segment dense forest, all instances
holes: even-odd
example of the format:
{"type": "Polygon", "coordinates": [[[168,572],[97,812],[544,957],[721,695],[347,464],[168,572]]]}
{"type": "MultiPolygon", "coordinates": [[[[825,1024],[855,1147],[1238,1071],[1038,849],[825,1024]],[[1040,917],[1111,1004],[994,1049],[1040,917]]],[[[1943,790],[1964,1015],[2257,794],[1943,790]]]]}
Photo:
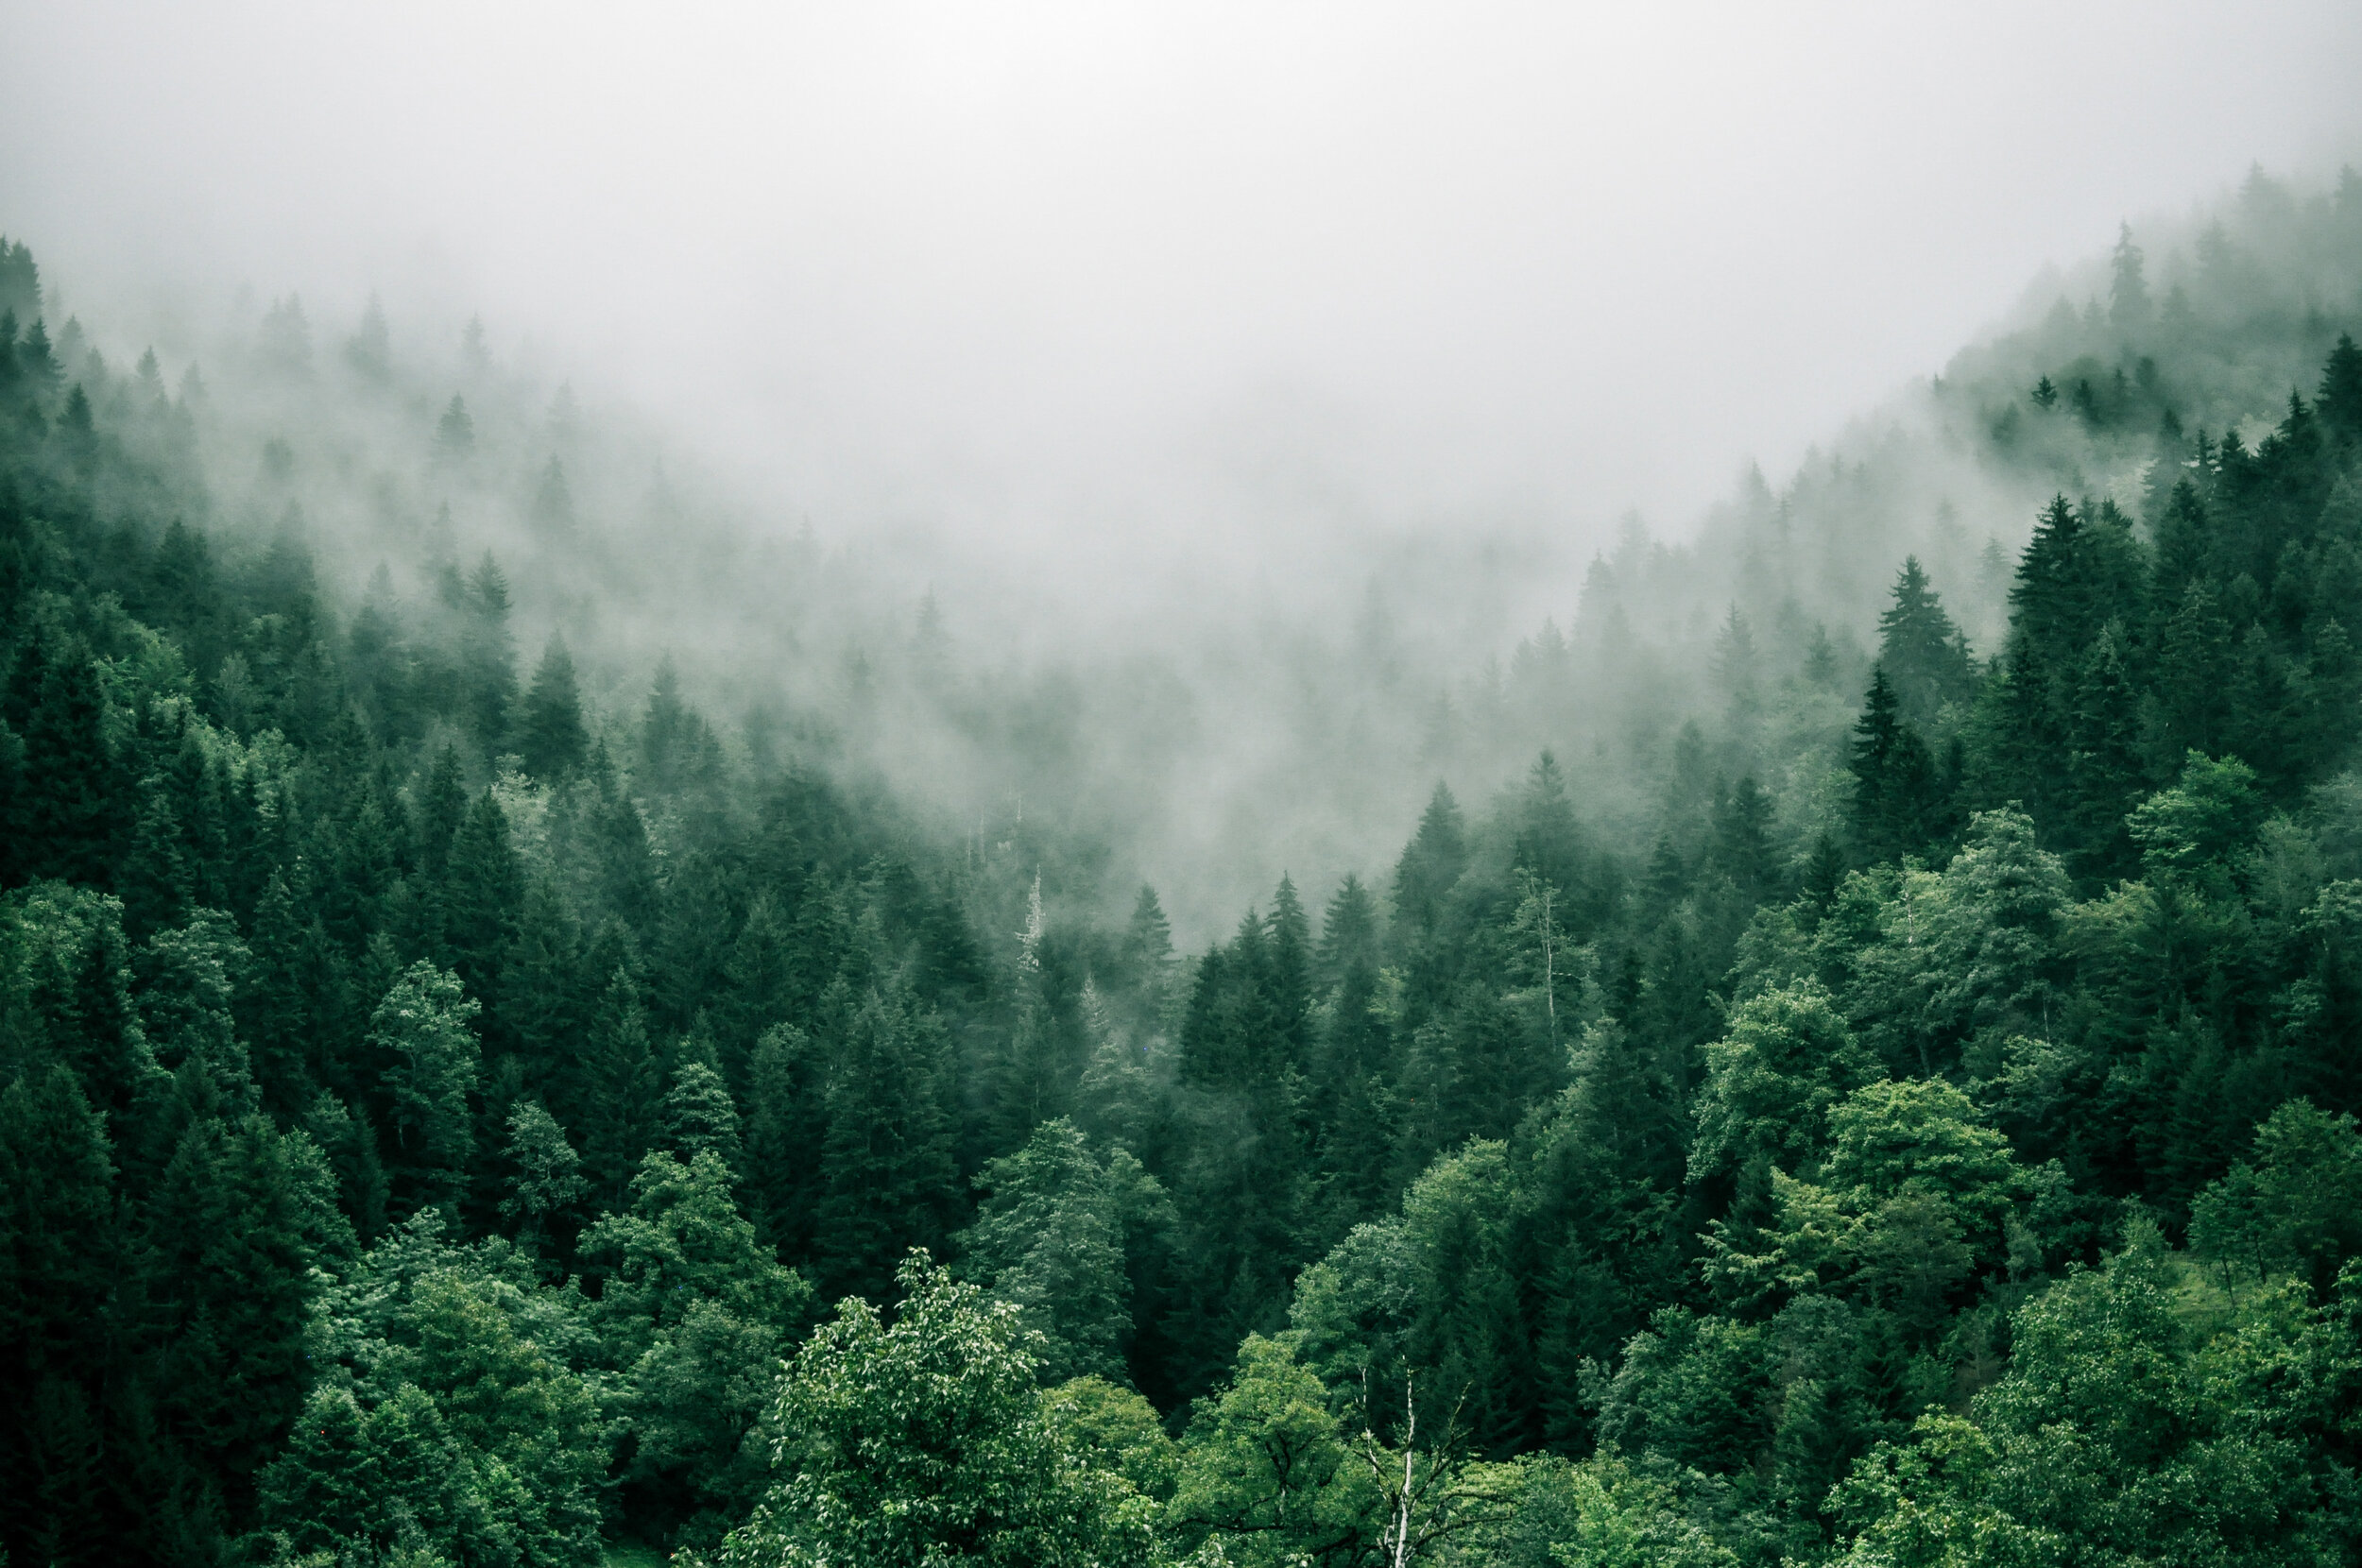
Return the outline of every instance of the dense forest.
{"type": "Polygon", "coordinates": [[[584,481],[647,453],[632,427],[491,363],[480,326],[404,363],[378,306],[329,354],[290,297],[169,383],[156,351],[68,318],[25,244],[0,241],[0,1542],[9,1563],[826,1563],[1512,1565],[2346,1563],[2362,1533],[2362,179],[2307,197],[2258,173],[2151,277],[2130,229],[2071,300],[1995,336],[1774,489],[1754,473],[1686,547],[1628,531],[1593,567],[1566,632],[1442,656],[1372,605],[1331,643],[1266,650],[1308,801],[1379,821],[1249,840],[1332,846],[1337,859],[1263,866],[1257,901],[1209,941],[1169,920],[1092,724],[1181,680],[1122,658],[1013,673],[950,640],[958,602],[908,606],[806,538],[751,554],[688,479],[584,481]],[[954,801],[916,775],[956,764],[992,782],[954,801]]]}

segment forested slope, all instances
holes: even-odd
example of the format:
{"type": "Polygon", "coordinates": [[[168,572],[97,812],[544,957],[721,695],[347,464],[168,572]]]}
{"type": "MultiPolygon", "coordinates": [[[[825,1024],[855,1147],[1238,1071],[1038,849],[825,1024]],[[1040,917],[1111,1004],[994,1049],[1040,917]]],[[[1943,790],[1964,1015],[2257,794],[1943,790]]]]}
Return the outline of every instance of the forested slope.
{"type": "MultiPolygon", "coordinates": [[[[836,703],[806,668],[731,719],[655,653],[664,595],[625,600],[629,530],[577,551],[563,464],[472,537],[528,563],[544,629],[523,649],[503,557],[443,522],[410,529],[424,593],[336,586],[369,535],[370,462],[318,444],[248,452],[275,399],[331,434],[348,395],[419,405],[392,520],[484,488],[469,404],[384,392],[364,332],[342,367],[300,365],[283,308],[249,380],[111,370],[77,323],[52,338],[31,254],[0,254],[0,1543],[14,1560],[580,1562],[624,1542],[762,1562],[2337,1562],[2355,1551],[2362,1384],[2362,777],[2352,771],[2362,666],[2362,381],[2353,182],[2307,207],[2252,184],[2206,291],[2151,296],[2128,235],[2099,306],[1971,350],[1931,392],[1949,480],[1892,456],[1890,479],[2023,499],[2028,539],[1953,618],[1903,516],[1877,531],[1874,461],[1807,470],[1708,520],[1768,608],[1642,538],[1596,569],[1569,640],[1546,633],[1489,697],[1439,709],[1412,766],[1487,782],[1490,757],[1532,740],[1511,786],[1465,807],[1439,784],[1391,866],[1295,868],[1222,940],[1184,957],[1152,890],[1103,921],[1114,818],[1036,812],[969,833],[881,784],[863,735],[990,687],[922,636],[892,700],[836,703]],[[1847,621],[1861,560],[1878,559],[1885,610],[1847,621]]],[[[975,703],[969,741],[1024,770],[1027,705],[975,703]]]]}

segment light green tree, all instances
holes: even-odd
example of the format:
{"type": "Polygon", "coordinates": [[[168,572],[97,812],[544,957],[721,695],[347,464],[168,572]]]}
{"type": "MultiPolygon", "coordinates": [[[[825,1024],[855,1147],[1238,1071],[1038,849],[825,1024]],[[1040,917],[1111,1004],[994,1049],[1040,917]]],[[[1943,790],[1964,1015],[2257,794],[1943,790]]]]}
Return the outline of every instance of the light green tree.
{"type": "Polygon", "coordinates": [[[469,1023],[481,1009],[476,999],[466,997],[457,975],[421,959],[402,974],[375,1010],[370,1026],[372,1046],[395,1061],[386,1077],[393,1099],[392,1120],[399,1155],[396,1179],[414,1207],[451,1203],[462,1190],[473,1144],[473,1121],[469,1102],[476,1088],[481,1049],[469,1023]]]}
{"type": "Polygon", "coordinates": [[[863,1299],[847,1298],[796,1355],[781,1383],[771,1416],[779,1434],[773,1457],[780,1478],[723,1548],[722,1561],[747,1568],[899,1568],[920,1563],[994,1568],[1083,1568],[1155,1560],[1155,1505],[1119,1474],[1068,1444],[1072,1429],[1036,1385],[1037,1353],[1015,1304],[996,1302],[915,1251],[896,1273],[903,1295],[891,1324],[863,1299]]]}

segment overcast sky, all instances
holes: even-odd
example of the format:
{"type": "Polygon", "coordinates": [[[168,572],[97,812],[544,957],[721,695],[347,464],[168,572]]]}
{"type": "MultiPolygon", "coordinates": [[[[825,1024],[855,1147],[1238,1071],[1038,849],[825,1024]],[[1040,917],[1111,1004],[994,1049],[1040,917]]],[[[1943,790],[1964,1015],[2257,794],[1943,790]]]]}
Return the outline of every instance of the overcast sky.
{"type": "Polygon", "coordinates": [[[1075,536],[1231,538],[1285,523],[1534,515],[1586,529],[1632,505],[1677,529],[1753,454],[1776,477],[1807,442],[1946,355],[2016,301],[2034,269],[2104,247],[2119,216],[2174,211],[2235,182],[2250,163],[2321,178],[2362,152],[2362,5],[1607,5],[1195,4],[958,5],[34,4],[7,0],[0,60],[0,220],[66,281],[111,273],[301,291],[325,332],[379,286],[395,316],[430,289],[482,310],[499,346],[529,332],[576,359],[609,389],[693,421],[830,530],[917,519],[1023,554],[1075,536]]]}

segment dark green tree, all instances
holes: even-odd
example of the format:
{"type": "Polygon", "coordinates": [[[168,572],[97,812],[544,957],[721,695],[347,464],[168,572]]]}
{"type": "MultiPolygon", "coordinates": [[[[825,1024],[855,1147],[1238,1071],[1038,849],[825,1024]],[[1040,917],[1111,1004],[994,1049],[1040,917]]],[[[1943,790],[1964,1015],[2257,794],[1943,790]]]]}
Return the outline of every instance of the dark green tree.
{"type": "Polygon", "coordinates": [[[574,668],[562,638],[555,635],[546,647],[522,703],[516,741],[526,769],[537,777],[551,782],[564,780],[579,771],[588,759],[588,736],[583,722],[574,668]]]}

